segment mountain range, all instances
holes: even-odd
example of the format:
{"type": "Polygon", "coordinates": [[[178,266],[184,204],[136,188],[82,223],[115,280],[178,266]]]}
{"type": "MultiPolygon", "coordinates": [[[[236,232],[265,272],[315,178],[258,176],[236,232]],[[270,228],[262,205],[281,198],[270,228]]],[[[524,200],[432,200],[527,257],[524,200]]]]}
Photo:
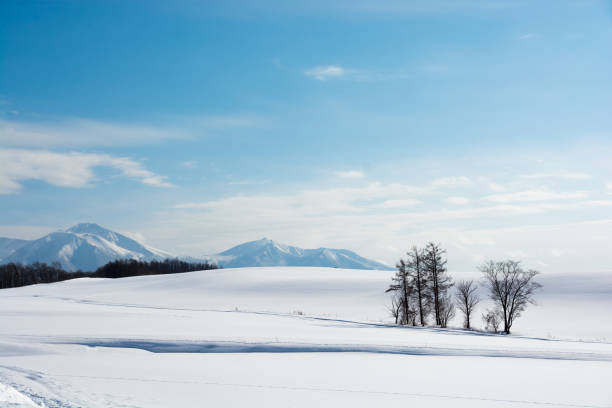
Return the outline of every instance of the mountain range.
{"type": "MultiPolygon", "coordinates": [[[[176,258],[174,254],[147,246],[131,238],[104,228],[94,223],[81,223],[65,230],[53,232],[33,241],[0,237],[0,263],[16,263],[31,264],[35,262],[53,263],[58,261],[64,269],[70,271],[92,271],[109,262],[118,259],[132,259],[146,261],[176,258]]],[[[381,263],[364,258],[349,250],[324,248],[306,249],[281,244],[266,238],[236,246],[221,253],[199,257],[180,257],[188,261],[211,261],[226,268],[266,266],[313,266],[355,269],[372,269],[387,270],[392,268],[381,263]]]]}
{"type": "Polygon", "coordinates": [[[235,268],[255,266],[310,266],[331,267],[351,269],[368,269],[389,270],[389,266],[362,257],[351,251],[344,249],[333,249],[327,248],[307,249],[281,244],[267,238],[241,244],[218,254],[203,257],[227,268],[235,268]]]}

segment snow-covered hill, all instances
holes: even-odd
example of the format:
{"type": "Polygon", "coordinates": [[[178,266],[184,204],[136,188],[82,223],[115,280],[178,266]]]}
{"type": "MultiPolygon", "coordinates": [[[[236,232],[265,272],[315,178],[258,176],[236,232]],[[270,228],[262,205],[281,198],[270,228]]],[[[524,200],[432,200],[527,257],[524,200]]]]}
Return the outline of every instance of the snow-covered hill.
{"type": "Polygon", "coordinates": [[[388,295],[384,293],[393,272],[323,268],[276,267],[231,269],[117,279],[78,279],[51,284],[0,290],[0,406],[45,407],[239,407],[310,407],[314,406],[387,407],[610,407],[612,402],[609,385],[612,367],[610,275],[587,280],[582,276],[545,280],[538,306],[531,306],[516,323],[515,335],[507,336],[457,329],[398,327],[390,323],[387,309],[388,295]],[[609,339],[579,341],[587,325],[609,339]],[[572,340],[555,339],[561,329],[573,331],[572,340]]]}
{"type": "Polygon", "coordinates": [[[92,271],[112,260],[121,259],[154,260],[161,260],[172,256],[171,254],[144,245],[119,233],[114,232],[92,223],[80,223],[64,231],[53,232],[39,239],[27,242],[7,256],[2,258],[2,264],[11,262],[29,264],[36,262],[43,262],[48,263],[59,262],[64,269],[71,271],[77,270],[92,271]]]}
{"type": "Polygon", "coordinates": [[[301,266],[326,267],[352,269],[362,269],[391,270],[390,266],[364,258],[349,250],[324,248],[312,249],[304,249],[293,246],[281,244],[266,238],[262,239],[241,244],[218,254],[203,257],[218,263],[226,268],[235,268],[269,266],[301,266]]]}

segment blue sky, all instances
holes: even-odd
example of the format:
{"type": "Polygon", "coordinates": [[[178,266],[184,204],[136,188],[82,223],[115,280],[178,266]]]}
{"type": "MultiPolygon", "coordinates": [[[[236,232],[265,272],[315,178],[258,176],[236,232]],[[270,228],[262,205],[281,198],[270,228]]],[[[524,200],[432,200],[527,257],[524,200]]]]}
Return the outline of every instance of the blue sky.
{"type": "Polygon", "coordinates": [[[32,238],[85,220],[139,237],[149,244],[181,254],[201,255],[264,236],[303,247],[342,246],[391,264],[410,246],[433,238],[446,246],[456,269],[469,270],[490,257],[513,257],[543,271],[604,270],[610,263],[609,245],[612,225],[612,113],[612,3],[587,1],[402,2],[398,1],[227,2],[4,1],[0,5],[0,236],[32,238]]]}

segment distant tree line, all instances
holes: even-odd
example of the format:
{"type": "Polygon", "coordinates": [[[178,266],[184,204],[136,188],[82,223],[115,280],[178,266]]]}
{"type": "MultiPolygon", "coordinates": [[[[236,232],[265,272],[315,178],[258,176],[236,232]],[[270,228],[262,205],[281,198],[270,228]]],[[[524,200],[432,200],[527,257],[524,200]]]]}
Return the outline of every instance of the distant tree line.
{"type": "Polygon", "coordinates": [[[63,270],[58,262],[55,262],[50,265],[36,262],[35,264],[25,265],[18,263],[11,263],[0,265],[0,289],[19,287],[41,283],[52,283],[75,278],[79,278],[92,275],[83,271],[69,272],[63,270]]]}
{"type": "Polygon", "coordinates": [[[28,265],[13,263],[0,265],[0,289],[11,288],[43,283],[50,283],[84,277],[107,278],[120,278],[134,276],[170,274],[214,269],[218,268],[216,264],[207,262],[199,263],[191,263],[175,259],[168,259],[161,261],[143,261],[122,259],[109,262],[93,272],[76,271],[72,272],[63,270],[60,263],[56,262],[49,265],[45,263],[35,263],[28,265]]]}
{"type": "MultiPolygon", "coordinates": [[[[463,280],[454,284],[446,266],[445,251],[439,244],[431,242],[421,249],[414,246],[407,254],[407,258],[399,261],[397,265],[397,271],[390,286],[386,291],[392,293],[390,312],[395,319],[395,323],[400,325],[427,326],[430,321],[436,326],[444,328],[455,316],[456,308],[463,314],[463,328],[471,329],[476,306],[481,300],[476,282],[463,280]],[[454,285],[454,294],[450,292],[454,285]]],[[[518,318],[528,305],[534,303],[534,292],[542,286],[533,280],[540,272],[523,269],[518,261],[490,261],[478,268],[483,275],[482,284],[486,289],[490,298],[493,302],[494,308],[483,313],[482,318],[486,330],[497,332],[503,325],[503,332],[509,334],[514,321],[518,318]]]]}
{"type": "Polygon", "coordinates": [[[108,263],[100,267],[93,273],[92,277],[107,278],[120,278],[134,276],[151,275],[170,274],[205,270],[218,269],[216,264],[207,262],[199,263],[193,263],[182,261],[178,259],[166,259],[163,261],[141,261],[120,259],[108,263]]]}

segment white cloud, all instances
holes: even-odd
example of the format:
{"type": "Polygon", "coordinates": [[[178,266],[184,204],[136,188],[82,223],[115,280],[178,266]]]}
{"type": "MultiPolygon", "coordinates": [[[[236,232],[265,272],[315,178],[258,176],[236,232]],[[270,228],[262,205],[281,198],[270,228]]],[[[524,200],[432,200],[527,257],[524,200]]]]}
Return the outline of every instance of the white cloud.
{"type": "Polygon", "coordinates": [[[606,189],[608,193],[608,194],[612,194],[612,183],[607,183],[606,185],[606,189]]]}
{"type": "MultiPolygon", "coordinates": [[[[499,203],[483,206],[468,206],[450,209],[428,202],[428,192],[419,187],[397,184],[371,183],[367,185],[351,188],[326,188],[284,193],[240,195],[207,201],[177,203],[173,208],[157,214],[158,219],[151,223],[157,229],[146,234],[173,244],[181,237],[190,237],[181,248],[170,248],[178,252],[191,253],[220,251],[238,243],[264,236],[306,247],[326,246],[352,249],[367,257],[382,259],[391,265],[411,245],[421,245],[430,240],[440,241],[449,251],[449,263],[455,271],[460,268],[476,269],[474,254],[478,254],[480,259],[502,259],[512,256],[525,261],[527,266],[536,266],[535,261],[545,259],[555,268],[566,270],[571,265],[562,263],[572,259],[571,246],[584,247],[587,253],[595,251],[604,255],[607,240],[596,241],[595,235],[585,238],[592,246],[587,248],[579,239],[578,232],[585,233],[590,229],[585,226],[579,230],[567,226],[554,231],[552,226],[544,226],[533,229],[525,226],[526,217],[537,213],[544,224],[552,211],[561,214],[586,208],[581,200],[558,203],[540,202],[514,203],[499,203]],[[558,261],[549,261],[551,247],[565,251],[558,261]],[[470,229],[474,219],[480,220],[477,225],[491,227],[487,230],[470,229]],[[503,228],[510,222],[514,225],[524,225],[517,228],[503,228]],[[542,248],[540,242],[547,242],[548,247],[542,248]]],[[[609,224],[591,228],[609,238],[609,224]]],[[[165,247],[159,242],[154,242],[158,247],[165,247]]]]}
{"type": "Polygon", "coordinates": [[[535,38],[539,37],[539,34],[535,33],[523,33],[525,34],[518,35],[516,38],[519,40],[526,40],[535,38]]]}
{"type": "Polygon", "coordinates": [[[336,176],[343,178],[361,178],[366,177],[364,173],[360,171],[353,170],[351,171],[340,171],[335,173],[336,176]]]}
{"type": "Polygon", "coordinates": [[[0,143],[5,146],[34,147],[71,146],[107,146],[151,143],[166,139],[187,136],[183,131],[159,128],[144,125],[111,123],[85,119],[72,119],[49,123],[34,123],[0,120],[0,143]]]}
{"type": "Polygon", "coordinates": [[[0,194],[11,194],[18,193],[22,187],[21,182],[25,180],[40,180],[52,185],[62,187],[86,187],[95,179],[94,168],[99,167],[108,167],[117,170],[121,175],[136,180],[140,183],[156,187],[168,187],[172,185],[166,181],[166,177],[158,175],[146,169],[139,163],[128,157],[120,157],[103,154],[95,154],[74,152],[62,153],[44,150],[8,149],[0,149],[0,162],[4,163],[0,176],[0,194]]]}
{"type": "Polygon", "coordinates": [[[612,206],[612,200],[592,200],[584,202],[585,205],[596,207],[601,207],[612,206]]]}
{"type": "Polygon", "coordinates": [[[433,187],[447,187],[451,188],[464,186],[471,185],[472,181],[468,177],[462,176],[452,176],[450,177],[440,178],[433,181],[432,184],[433,187]]]}
{"type": "Polygon", "coordinates": [[[304,70],[304,75],[317,80],[322,81],[334,79],[347,79],[362,82],[379,82],[412,79],[424,74],[431,75],[440,75],[448,73],[450,69],[449,65],[439,64],[426,64],[426,65],[415,67],[408,69],[400,69],[385,71],[373,71],[365,69],[350,69],[335,65],[323,66],[318,66],[304,70]]]}
{"type": "Polygon", "coordinates": [[[530,190],[528,191],[521,191],[509,193],[495,194],[484,197],[484,199],[491,202],[500,203],[523,202],[553,201],[562,200],[567,200],[583,198],[587,196],[587,192],[582,191],[570,192],[554,192],[543,190],[530,190]]]}
{"type": "Polygon", "coordinates": [[[165,123],[151,124],[110,122],[80,118],[71,118],[58,121],[34,123],[21,121],[0,119],[0,145],[7,147],[26,147],[33,148],[100,146],[121,146],[149,144],[171,139],[184,139],[209,135],[230,129],[261,127],[265,125],[266,121],[257,115],[243,115],[209,116],[175,117],[166,119],[165,123]]]}
{"type": "Polygon", "coordinates": [[[537,173],[522,175],[521,178],[528,179],[537,179],[556,178],[570,180],[587,180],[593,178],[590,174],[582,172],[551,172],[547,173],[537,173]]]}
{"type": "Polygon", "coordinates": [[[228,185],[261,185],[269,183],[269,180],[234,180],[236,181],[232,181],[228,182],[228,185]]]}
{"type": "Polygon", "coordinates": [[[471,201],[469,198],[457,196],[453,196],[455,197],[448,197],[444,200],[450,204],[463,205],[470,203],[471,201]]]}
{"type": "Polygon", "coordinates": [[[414,199],[396,199],[394,200],[387,200],[382,203],[382,207],[387,208],[403,208],[405,207],[417,205],[422,203],[422,201],[414,199]]]}
{"type": "MultiPolygon", "coordinates": [[[[409,185],[397,184],[370,183],[364,186],[305,190],[282,194],[263,194],[239,195],[208,201],[177,203],[172,210],[162,213],[160,218],[171,220],[182,228],[200,228],[205,225],[208,231],[214,231],[221,235],[231,236],[234,242],[241,237],[245,240],[256,237],[249,235],[249,231],[294,242],[296,236],[307,237],[313,245],[337,245],[337,241],[355,240],[367,250],[372,237],[378,237],[385,247],[398,240],[403,241],[407,231],[428,231],[431,225],[459,225],[472,219],[505,220],[509,218],[533,214],[546,214],[552,211],[563,211],[584,208],[581,202],[556,203],[500,204],[450,209],[426,203],[429,190],[409,185]]],[[[192,238],[193,242],[200,242],[200,236],[192,238]]],[[[374,257],[381,258],[384,254],[378,253],[374,257]]]]}
{"type": "Polygon", "coordinates": [[[347,74],[347,70],[339,66],[333,65],[327,66],[319,66],[311,68],[305,71],[304,74],[317,80],[324,81],[329,79],[342,78],[347,74]]]}
{"type": "Polygon", "coordinates": [[[504,192],[508,190],[503,186],[499,184],[495,183],[489,183],[488,186],[491,191],[498,192],[504,192]]]}

